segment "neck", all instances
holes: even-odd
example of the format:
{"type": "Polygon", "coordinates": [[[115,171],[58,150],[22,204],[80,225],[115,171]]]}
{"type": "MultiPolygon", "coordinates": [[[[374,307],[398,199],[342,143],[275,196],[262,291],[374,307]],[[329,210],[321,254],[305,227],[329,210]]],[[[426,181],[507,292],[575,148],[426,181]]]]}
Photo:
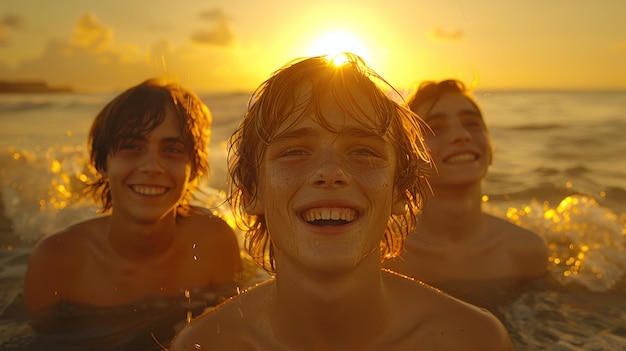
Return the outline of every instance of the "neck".
{"type": "MultiPolygon", "coordinates": [[[[383,331],[387,320],[385,300],[385,292],[383,286],[379,252],[370,255],[350,270],[341,272],[320,272],[308,273],[298,269],[277,270],[277,276],[271,316],[273,327],[279,339],[285,340],[288,345],[307,345],[313,349],[351,349],[358,345],[366,345],[383,331]]],[[[281,267],[280,261],[276,266],[281,267]]]]}
{"type": "Polygon", "coordinates": [[[434,188],[434,196],[429,197],[425,206],[421,213],[418,223],[418,230],[433,236],[438,240],[447,241],[462,241],[474,238],[484,233],[484,221],[482,213],[482,190],[478,183],[477,185],[468,187],[450,187],[434,188]]]}
{"type": "Polygon", "coordinates": [[[117,217],[113,214],[111,215],[107,231],[110,245],[117,254],[126,259],[131,260],[148,260],[160,257],[170,248],[174,238],[176,224],[175,211],[173,211],[157,222],[147,223],[140,223],[127,221],[117,217]]]}

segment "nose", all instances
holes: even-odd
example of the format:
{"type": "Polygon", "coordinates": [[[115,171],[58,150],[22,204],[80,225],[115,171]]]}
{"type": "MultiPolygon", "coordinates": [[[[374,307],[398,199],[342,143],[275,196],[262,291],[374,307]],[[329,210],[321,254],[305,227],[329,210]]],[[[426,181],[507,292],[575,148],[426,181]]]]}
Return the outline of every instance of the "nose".
{"type": "Polygon", "coordinates": [[[449,132],[450,140],[452,143],[465,142],[471,140],[471,135],[469,131],[465,127],[462,123],[456,122],[450,127],[449,132]]]}
{"type": "Polygon", "coordinates": [[[344,171],[344,167],[339,157],[338,156],[327,153],[320,158],[318,165],[311,177],[311,185],[318,187],[339,187],[348,184],[348,178],[344,171]]]}
{"type": "Polygon", "coordinates": [[[152,151],[147,151],[143,156],[140,161],[139,170],[146,173],[163,173],[164,169],[161,163],[160,155],[156,152],[152,151]]]}

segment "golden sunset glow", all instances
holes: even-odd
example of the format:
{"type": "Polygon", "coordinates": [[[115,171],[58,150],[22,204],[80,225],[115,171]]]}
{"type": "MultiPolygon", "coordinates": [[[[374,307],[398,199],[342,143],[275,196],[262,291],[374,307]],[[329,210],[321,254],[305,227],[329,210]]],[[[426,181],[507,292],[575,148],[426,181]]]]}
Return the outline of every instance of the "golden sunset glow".
{"type": "Polygon", "coordinates": [[[41,80],[56,86],[69,86],[78,91],[100,91],[119,90],[151,76],[175,78],[194,91],[250,91],[285,62],[305,56],[330,55],[348,51],[359,55],[376,71],[397,88],[409,88],[420,81],[456,78],[478,88],[531,89],[608,89],[625,88],[626,54],[625,23],[622,19],[626,4],[622,1],[614,0],[603,6],[588,1],[573,7],[566,2],[526,2],[515,5],[502,5],[490,11],[483,11],[492,4],[487,0],[461,0],[423,3],[405,0],[359,0],[303,2],[280,0],[268,5],[264,2],[245,0],[232,1],[218,0],[210,2],[191,0],[182,7],[175,2],[133,1],[127,16],[121,16],[110,2],[91,2],[88,6],[77,0],[39,2],[35,8],[25,1],[7,0],[0,11],[0,78],[8,80],[41,80]],[[538,13],[545,14],[526,30],[521,20],[534,17],[538,13]],[[580,23],[588,23],[582,36],[580,23]],[[554,18],[559,18],[558,26],[554,26],[554,18]],[[561,18],[564,11],[568,13],[567,18],[561,18]]]}
{"type": "Polygon", "coordinates": [[[310,56],[319,55],[326,55],[330,58],[333,58],[333,63],[340,66],[346,59],[344,55],[337,55],[344,52],[350,52],[358,55],[367,61],[370,61],[370,54],[369,50],[361,40],[351,33],[344,30],[332,30],[324,33],[316,39],[311,44],[306,54],[310,56]]]}

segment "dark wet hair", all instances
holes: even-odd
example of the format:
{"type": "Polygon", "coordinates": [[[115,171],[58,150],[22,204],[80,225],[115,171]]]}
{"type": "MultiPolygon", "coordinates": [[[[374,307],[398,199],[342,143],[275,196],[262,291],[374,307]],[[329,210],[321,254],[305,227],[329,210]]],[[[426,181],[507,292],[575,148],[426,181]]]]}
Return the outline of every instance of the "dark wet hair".
{"type": "Polygon", "coordinates": [[[466,97],[474,106],[482,117],[482,112],[470,90],[466,88],[464,83],[455,79],[447,79],[439,82],[429,81],[422,82],[418,87],[406,100],[408,105],[414,113],[418,113],[419,108],[425,105],[428,114],[434,105],[441,99],[443,95],[450,93],[460,94],[466,97]]]}
{"type": "Polygon", "coordinates": [[[186,204],[196,187],[198,178],[208,175],[209,171],[208,149],[212,120],[212,116],[207,106],[192,92],[175,83],[167,83],[157,79],[148,79],[140,84],[130,88],[116,97],[105,106],[96,117],[90,129],[88,142],[91,164],[98,172],[98,179],[86,187],[86,192],[102,201],[102,212],[108,212],[113,207],[108,180],[100,174],[106,170],[107,156],[115,154],[127,139],[139,136],[145,136],[162,124],[165,118],[167,108],[172,107],[179,124],[181,136],[191,163],[191,180],[181,204],[186,204]]]}
{"type": "Polygon", "coordinates": [[[416,225],[416,216],[422,205],[426,183],[424,176],[425,169],[430,167],[430,156],[423,142],[422,134],[425,124],[405,104],[399,93],[370,68],[356,54],[344,53],[339,56],[344,59],[340,63],[326,56],[319,56],[294,60],[275,72],[257,88],[251,99],[243,120],[229,140],[228,166],[229,178],[229,202],[242,229],[247,230],[244,247],[260,266],[270,272],[275,270],[274,254],[264,215],[251,215],[246,212],[246,205],[255,202],[261,160],[267,147],[277,135],[279,129],[284,123],[293,124],[304,116],[311,116],[323,128],[334,130],[323,114],[323,105],[327,104],[328,98],[340,109],[391,143],[397,155],[395,182],[396,192],[406,203],[404,215],[391,215],[381,245],[381,259],[395,257],[400,253],[406,236],[416,225]],[[374,111],[374,115],[358,102],[357,97],[366,97],[374,111]]]}

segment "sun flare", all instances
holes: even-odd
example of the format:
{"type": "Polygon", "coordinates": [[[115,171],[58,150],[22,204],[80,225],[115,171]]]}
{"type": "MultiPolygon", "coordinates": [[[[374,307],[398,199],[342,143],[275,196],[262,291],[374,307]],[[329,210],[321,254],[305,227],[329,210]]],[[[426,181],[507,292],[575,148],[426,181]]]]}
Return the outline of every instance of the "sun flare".
{"type": "Polygon", "coordinates": [[[312,42],[307,51],[307,56],[326,55],[329,57],[334,57],[333,62],[338,65],[342,64],[342,55],[338,56],[337,55],[343,52],[350,52],[359,55],[368,62],[370,58],[370,54],[368,48],[356,36],[349,32],[342,30],[333,30],[326,32],[312,42]]]}

